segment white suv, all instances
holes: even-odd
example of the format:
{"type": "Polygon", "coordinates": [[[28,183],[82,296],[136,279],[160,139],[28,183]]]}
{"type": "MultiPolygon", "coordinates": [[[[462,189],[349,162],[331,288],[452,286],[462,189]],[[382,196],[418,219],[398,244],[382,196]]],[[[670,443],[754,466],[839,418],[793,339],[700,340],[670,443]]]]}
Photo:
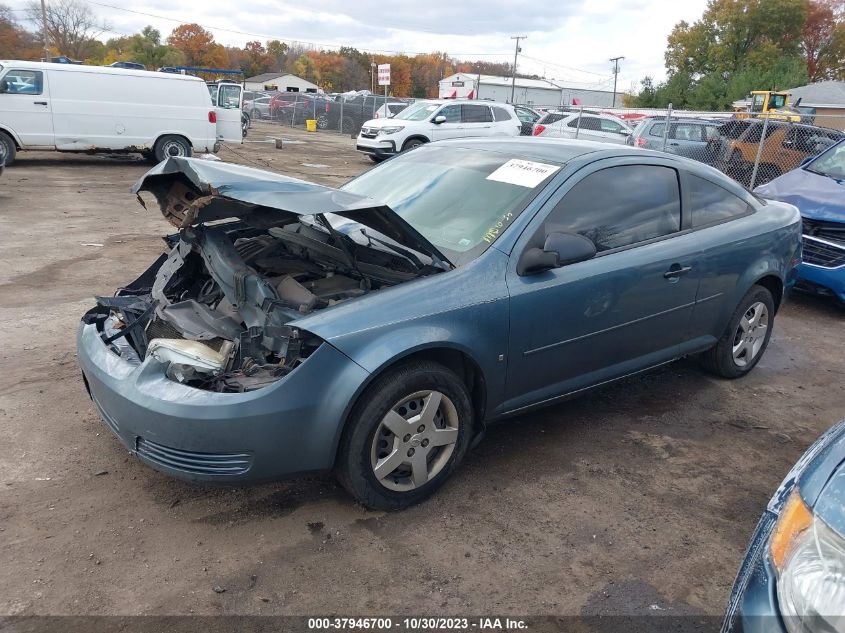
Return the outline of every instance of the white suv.
{"type": "Polygon", "coordinates": [[[451,138],[497,136],[520,136],[521,124],[512,106],[503,103],[475,100],[451,100],[419,100],[391,118],[382,118],[370,120],[364,123],[357,138],[357,150],[367,154],[376,162],[424,143],[451,138]]]}

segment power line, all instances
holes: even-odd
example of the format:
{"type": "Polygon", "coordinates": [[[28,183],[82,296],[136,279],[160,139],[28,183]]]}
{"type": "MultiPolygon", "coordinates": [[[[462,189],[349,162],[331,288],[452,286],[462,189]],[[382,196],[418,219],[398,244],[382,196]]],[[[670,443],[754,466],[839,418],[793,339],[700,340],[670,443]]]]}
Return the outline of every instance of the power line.
{"type": "Polygon", "coordinates": [[[600,73],[583,69],[576,68],[562,65],[523,54],[524,58],[550,66],[567,70],[589,74],[605,78],[610,78],[607,74],[600,73]]]}
{"type": "MultiPolygon", "coordinates": [[[[342,48],[344,45],[315,42],[258,33],[249,32],[211,25],[199,25],[206,29],[265,39],[276,39],[287,42],[307,45],[324,48],[342,48]]],[[[121,11],[152,18],[169,21],[180,24],[192,24],[197,22],[184,20],[136,10],[105,3],[97,2],[93,0],[85,0],[89,4],[121,11]]],[[[371,48],[361,52],[371,52],[393,54],[411,54],[416,55],[427,54],[431,52],[413,52],[371,48]]],[[[509,55],[509,53],[452,53],[451,56],[476,56],[476,57],[509,55]]]]}

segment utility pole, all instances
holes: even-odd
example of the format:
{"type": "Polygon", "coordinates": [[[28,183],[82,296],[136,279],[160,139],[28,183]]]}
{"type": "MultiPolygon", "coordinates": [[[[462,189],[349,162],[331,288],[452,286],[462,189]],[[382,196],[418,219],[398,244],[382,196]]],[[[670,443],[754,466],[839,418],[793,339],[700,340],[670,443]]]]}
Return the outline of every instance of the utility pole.
{"type": "Polygon", "coordinates": [[[610,61],[614,63],[614,79],[613,96],[612,107],[615,108],[616,97],[617,91],[617,79],[619,71],[619,61],[626,58],[623,56],[618,56],[620,57],[610,58],[609,62],[610,61]]]}
{"type": "Polygon", "coordinates": [[[51,57],[49,49],[48,27],[47,24],[47,16],[45,0],[41,0],[42,21],[43,29],[43,41],[44,45],[45,61],[49,62],[51,57]]]}
{"type": "Polygon", "coordinates": [[[517,63],[517,57],[519,52],[521,52],[521,48],[519,46],[519,41],[522,39],[527,39],[527,35],[523,35],[519,36],[512,36],[510,39],[516,40],[515,49],[514,62],[512,72],[512,90],[510,102],[514,103],[515,87],[515,78],[517,63]]]}

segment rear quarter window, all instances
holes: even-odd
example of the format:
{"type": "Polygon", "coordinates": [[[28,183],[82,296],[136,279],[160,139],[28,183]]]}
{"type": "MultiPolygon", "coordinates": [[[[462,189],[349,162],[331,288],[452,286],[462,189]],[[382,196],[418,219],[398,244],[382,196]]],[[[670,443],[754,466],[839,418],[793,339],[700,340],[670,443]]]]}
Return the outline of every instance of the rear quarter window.
{"type": "Polygon", "coordinates": [[[693,228],[704,226],[740,217],[753,212],[753,208],[744,200],[718,185],[707,180],[688,173],[687,179],[692,223],[693,228]]]}
{"type": "Polygon", "coordinates": [[[511,120],[512,118],[510,114],[506,109],[501,107],[493,106],[492,108],[494,117],[496,122],[511,120]]]}

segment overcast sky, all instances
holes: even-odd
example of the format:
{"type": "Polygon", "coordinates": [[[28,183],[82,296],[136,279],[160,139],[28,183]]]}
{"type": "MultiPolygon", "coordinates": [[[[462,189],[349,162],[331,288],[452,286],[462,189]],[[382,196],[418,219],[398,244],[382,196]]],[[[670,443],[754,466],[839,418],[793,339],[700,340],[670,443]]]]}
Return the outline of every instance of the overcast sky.
{"type": "MultiPolygon", "coordinates": [[[[150,23],[165,35],[181,22],[196,22],[211,30],[220,43],[239,46],[250,40],[274,38],[337,46],[346,45],[369,51],[414,53],[441,50],[459,58],[513,61],[513,35],[527,35],[519,62],[520,71],[562,80],[612,87],[612,67],[609,57],[624,56],[620,66],[619,87],[624,90],[647,74],[661,80],[664,76],[663,55],[668,33],[679,20],[695,21],[703,11],[707,0],[441,0],[414,1],[400,0],[311,0],[292,2],[269,0],[137,0],[130,3],[123,0],[88,1],[95,12],[107,20],[114,32],[127,35],[150,23]],[[131,8],[135,14],[117,7],[131,8]]],[[[13,7],[22,7],[22,0],[4,0],[13,7]]]]}

